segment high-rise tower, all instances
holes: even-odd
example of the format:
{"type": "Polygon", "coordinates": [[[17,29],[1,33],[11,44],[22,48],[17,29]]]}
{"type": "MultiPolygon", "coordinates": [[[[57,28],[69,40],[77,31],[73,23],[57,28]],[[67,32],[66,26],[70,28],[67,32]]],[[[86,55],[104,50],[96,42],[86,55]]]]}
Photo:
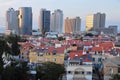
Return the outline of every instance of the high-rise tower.
{"type": "Polygon", "coordinates": [[[18,15],[19,19],[19,24],[20,34],[23,35],[31,35],[32,33],[32,8],[30,7],[23,7],[19,8],[19,17],[18,15]]]}
{"type": "Polygon", "coordinates": [[[103,13],[95,13],[97,14],[88,15],[86,19],[86,31],[99,29],[104,28],[105,28],[105,21],[106,17],[105,13],[101,14],[103,13]]]}
{"type": "Polygon", "coordinates": [[[18,20],[18,11],[16,11],[12,8],[9,8],[6,13],[6,31],[10,30],[8,31],[13,32],[15,32],[13,33],[18,35],[19,33],[18,20]]]}
{"type": "Polygon", "coordinates": [[[63,11],[59,9],[58,9],[53,12],[55,13],[52,13],[51,18],[51,31],[62,33],[63,33],[63,11]]]}
{"type": "Polygon", "coordinates": [[[94,31],[96,29],[105,28],[105,21],[106,17],[105,13],[98,13],[94,14],[94,31]]]}
{"type": "Polygon", "coordinates": [[[50,30],[50,11],[45,9],[41,9],[40,12],[40,16],[39,20],[40,18],[39,22],[40,20],[39,25],[39,29],[42,31],[44,28],[45,32],[49,32],[50,30]]]}
{"type": "Polygon", "coordinates": [[[64,22],[64,32],[67,33],[76,32],[74,33],[78,32],[76,33],[80,32],[81,25],[81,21],[80,17],[73,18],[71,19],[67,17],[64,22]]]}
{"type": "Polygon", "coordinates": [[[89,31],[93,29],[94,25],[94,15],[92,13],[90,16],[89,14],[86,18],[86,31],[89,31]]]}

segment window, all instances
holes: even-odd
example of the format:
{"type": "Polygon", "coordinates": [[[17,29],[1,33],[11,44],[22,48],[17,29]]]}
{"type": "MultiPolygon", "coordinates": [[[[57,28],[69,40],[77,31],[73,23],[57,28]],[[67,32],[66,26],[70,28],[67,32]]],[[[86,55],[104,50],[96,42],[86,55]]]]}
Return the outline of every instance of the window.
{"type": "Polygon", "coordinates": [[[80,71],[79,74],[84,74],[84,71],[80,71]]]}
{"type": "Polygon", "coordinates": [[[60,59],[60,62],[63,62],[63,59],[60,59]]]}
{"type": "Polygon", "coordinates": [[[89,71],[85,74],[90,75],[93,73],[90,71],[89,71]]]}
{"type": "Polygon", "coordinates": [[[101,62],[103,60],[100,58],[98,58],[98,62],[101,62]]]}
{"type": "Polygon", "coordinates": [[[39,61],[42,61],[42,57],[41,58],[40,56],[39,61]]]}
{"type": "Polygon", "coordinates": [[[110,75],[111,74],[113,74],[113,69],[111,67],[109,70],[110,75]]]}
{"type": "Polygon", "coordinates": [[[118,65],[118,73],[120,73],[120,65],[118,65]]]}
{"type": "Polygon", "coordinates": [[[95,61],[95,58],[92,58],[92,61],[95,61]]]}
{"type": "Polygon", "coordinates": [[[46,61],[49,61],[49,58],[46,58],[46,61]]]}
{"type": "Polygon", "coordinates": [[[96,50],[95,52],[95,56],[97,54],[96,50]]]}
{"type": "Polygon", "coordinates": [[[75,71],[75,74],[79,74],[79,71],[75,71]]]}
{"type": "Polygon", "coordinates": [[[56,62],[56,58],[53,58],[53,62],[56,62]]]}
{"type": "Polygon", "coordinates": [[[72,74],[72,71],[68,71],[68,74],[72,74]]]}

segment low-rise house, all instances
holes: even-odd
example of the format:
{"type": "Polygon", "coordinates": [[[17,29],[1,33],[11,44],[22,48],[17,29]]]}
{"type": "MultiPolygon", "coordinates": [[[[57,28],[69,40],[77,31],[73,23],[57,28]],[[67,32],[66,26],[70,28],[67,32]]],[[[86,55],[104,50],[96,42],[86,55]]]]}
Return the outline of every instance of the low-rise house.
{"type": "Polygon", "coordinates": [[[64,55],[65,47],[57,47],[59,48],[51,47],[41,47],[43,48],[38,48],[31,52],[29,56],[29,61],[32,62],[40,63],[49,62],[54,62],[58,64],[64,64],[64,55]]]}
{"type": "Polygon", "coordinates": [[[21,47],[20,54],[20,59],[27,61],[29,60],[29,55],[30,51],[34,49],[35,46],[31,43],[27,42],[28,43],[24,43],[21,47]]]}
{"type": "Polygon", "coordinates": [[[120,57],[113,57],[115,58],[107,59],[104,61],[103,62],[103,68],[104,76],[104,80],[110,80],[112,75],[119,74],[120,74],[120,57]]]}
{"type": "Polygon", "coordinates": [[[101,66],[102,60],[106,59],[105,58],[105,55],[104,55],[102,47],[96,46],[94,48],[93,46],[90,52],[92,55],[93,67],[94,68],[100,68],[101,66]]]}
{"type": "Polygon", "coordinates": [[[66,69],[67,75],[66,73],[67,80],[92,80],[92,58],[90,54],[85,54],[81,53],[84,51],[74,51],[72,52],[71,52],[69,57],[67,67],[66,65],[66,69]]]}

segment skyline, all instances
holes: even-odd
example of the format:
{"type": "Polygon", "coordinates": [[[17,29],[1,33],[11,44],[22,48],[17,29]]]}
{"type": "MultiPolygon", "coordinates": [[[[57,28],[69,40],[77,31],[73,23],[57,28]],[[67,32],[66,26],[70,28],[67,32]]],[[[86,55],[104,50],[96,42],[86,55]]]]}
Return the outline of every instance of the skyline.
{"type": "MultiPolygon", "coordinates": [[[[99,12],[107,14],[106,15],[106,27],[108,27],[108,25],[117,25],[119,28],[120,24],[120,15],[119,17],[120,11],[119,12],[120,4],[119,6],[120,1],[118,0],[105,0],[107,1],[101,0],[100,1],[94,0],[89,1],[87,0],[69,0],[71,1],[65,0],[67,1],[62,0],[58,1],[59,0],[41,0],[37,1],[31,0],[22,1],[18,0],[6,0],[4,1],[0,0],[0,28],[6,26],[6,19],[5,15],[7,10],[10,8],[15,8],[13,9],[17,10],[21,7],[32,7],[33,17],[33,29],[37,29],[38,27],[38,17],[40,14],[40,9],[42,8],[46,8],[46,9],[51,11],[51,13],[53,13],[55,9],[60,9],[62,10],[64,15],[64,20],[67,17],[73,18],[77,16],[79,16],[82,20],[82,28],[86,27],[85,26],[86,18],[87,15],[92,14],[99,12]]],[[[119,31],[120,33],[120,30],[119,31]]]]}

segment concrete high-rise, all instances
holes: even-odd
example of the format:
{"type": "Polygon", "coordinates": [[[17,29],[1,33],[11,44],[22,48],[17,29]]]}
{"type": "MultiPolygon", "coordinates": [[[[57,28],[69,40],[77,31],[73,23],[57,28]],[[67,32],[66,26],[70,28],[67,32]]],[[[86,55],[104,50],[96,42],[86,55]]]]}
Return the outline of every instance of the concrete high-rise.
{"type": "Polygon", "coordinates": [[[81,25],[81,21],[80,17],[73,18],[71,19],[67,17],[65,20],[64,25],[64,32],[66,33],[70,33],[73,32],[71,33],[76,32],[80,32],[81,25]]]}
{"type": "Polygon", "coordinates": [[[50,11],[45,9],[41,9],[40,12],[40,16],[39,20],[40,18],[39,22],[40,20],[39,24],[39,28],[42,32],[43,29],[47,32],[51,31],[50,30],[50,11]]]}
{"type": "Polygon", "coordinates": [[[50,28],[51,26],[51,31],[62,33],[63,33],[63,11],[59,9],[58,9],[53,12],[55,13],[52,13],[51,18],[51,23],[50,28]]]}
{"type": "Polygon", "coordinates": [[[81,21],[80,17],[75,17],[77,18],[73,18],[75,19],[74,28],[74,32],[80,32],[81,28],[81,21]]]}
{"type": "Polygon", "coordinates": [[[96,29],[105,28],[105,21],[106,17],[105,13],[98,13],[94,14],[94,31],[96,29]]]}
{"type": "Polygon", "coordinates": [[[19,24],[20,34],[23,35],[32,35],[32,8],[30,7],[22,7],[20,8],[19,9],[19,15],[18,16],[19,20],[19,24]]]}
{"type": "Polygon", "coordinates": [[[11,32],[15,32],[13,33],[18,35],[19,33],[18,20],[18,11],[16,11],[12,8],[9,8],[6,12],[6,27],[7,25],[6,30],[7,32],[9,30],[11,32]]]}
{"type": "Polygon", "coordinates": [[[97,29],[105,28],[105,21],[106,17],[105,13],[101,14],[103,13],[95,13],[97,14],[88,15],[86,19],[86,31],[93,30],[95,31],[97,29]]]}
{"type": "Polygon", "coordinates": [[[73,32],[73,23],[72,19],[70,19],[67,17],[64,22],[64,33],[69,33],[73,32]]]}

